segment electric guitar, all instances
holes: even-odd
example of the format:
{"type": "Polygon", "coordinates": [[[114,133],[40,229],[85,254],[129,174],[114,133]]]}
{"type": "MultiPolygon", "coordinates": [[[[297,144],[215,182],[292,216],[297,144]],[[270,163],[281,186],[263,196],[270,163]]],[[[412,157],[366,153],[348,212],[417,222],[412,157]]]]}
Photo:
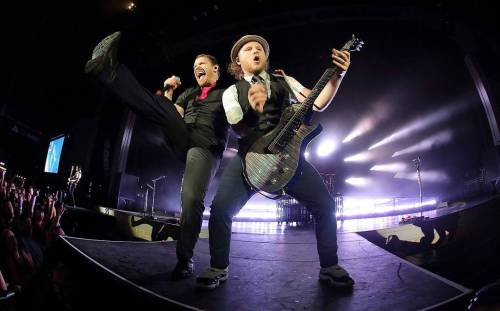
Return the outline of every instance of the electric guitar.
{"type": "MultiPolygon", "coordinates": [[[[322,131],[321,124],[309,124],[306,117],[311,110],[315,100],[333,76],[339,73],[340,69],[336,65],[326,70],[303,103],[290,105],[282,113],[279,123],[274,129],[258,139],[249,149],[243,161],[245,178],[251,187],[260,193],[268,197],[276,197],[284,194],[284,188],[293,178],[296,174],[302,154],[310,141],[322,131]]],[[[359,51],[364,43],[352,34],[352,39],[345,43],[341,50],[350,52],[359,51]]]]}

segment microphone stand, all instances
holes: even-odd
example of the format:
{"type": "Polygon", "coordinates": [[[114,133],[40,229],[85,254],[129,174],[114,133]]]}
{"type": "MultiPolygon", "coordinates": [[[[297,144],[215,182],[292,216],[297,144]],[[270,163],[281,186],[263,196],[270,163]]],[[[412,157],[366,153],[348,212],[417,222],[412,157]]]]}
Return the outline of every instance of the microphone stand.
{"type": "Polygon", "coordinates": [[[155,219],[154,214],[155,198],[156,186],[156,182],[158,181],[166,178],[166,176],[161,176],[152,180],[153,184],[153,191],[152,200],[151,211],[151,215],[150,213],[151,218],[155,219]]]}
{"type": "Polygon", "coordinates": [[[153,190],[153,187],[151,185],[147,184],[145,186],[146,190],[144,196],[144,203],[143,210],[144,216],[146,215],[148,206],[148,201],[149,189],[153,190]]]}
{"type": "Polygon", "coordinates": [[[417,181],[419,189],[419,193],[420,209],[420,219],[423,219],[423,203],[422,190],[421,171],[421,160],[419,156],[415,159],[413,159],[413,162],[415,167],[417,171],[417,181]]]}

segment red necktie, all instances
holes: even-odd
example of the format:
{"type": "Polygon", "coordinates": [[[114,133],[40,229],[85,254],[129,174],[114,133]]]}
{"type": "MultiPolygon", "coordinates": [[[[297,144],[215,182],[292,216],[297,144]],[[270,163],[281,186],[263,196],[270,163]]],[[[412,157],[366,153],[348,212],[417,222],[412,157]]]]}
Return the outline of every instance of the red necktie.
{"type": "Polygon", "coordinates": [[[197,99],[201,101],[205,99],[208,95],[208,93],[213,86],[206,86],[208,87],[202,87],[201,92],[201,93],[198,97],[197,99]]]}

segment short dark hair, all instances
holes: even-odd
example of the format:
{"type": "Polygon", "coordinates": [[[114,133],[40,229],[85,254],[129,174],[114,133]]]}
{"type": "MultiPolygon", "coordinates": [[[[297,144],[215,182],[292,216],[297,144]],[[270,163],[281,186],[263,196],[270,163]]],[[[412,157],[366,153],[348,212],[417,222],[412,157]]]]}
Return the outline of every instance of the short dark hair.
{"type": "Polygon", "coordinates": [[[197,55],[195,59],[202,57],[206,57],[207,58],[211,61],[212,65],[219,65],[218,61],[217,61],[216,57],[213,56],[209,54],[201,54],[197,55]]]}

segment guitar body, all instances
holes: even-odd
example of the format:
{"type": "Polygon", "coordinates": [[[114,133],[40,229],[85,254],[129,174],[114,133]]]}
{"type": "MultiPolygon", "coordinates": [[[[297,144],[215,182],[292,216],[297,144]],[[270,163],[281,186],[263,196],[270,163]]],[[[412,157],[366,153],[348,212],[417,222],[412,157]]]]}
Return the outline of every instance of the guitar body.
{"type": "Polygon", "coordinates": [[[246,155],[244,161],[244,175],[248,183],[261,194],[269,197],[278,196],[283,193],[283,189],[293,178],[296,174],[298,169],[302,153],[312,139],[320,133],[322,129],[319,124],[309,125],[302,122],[298,128],[294,131],[292,136],[287,139],[287,143],[283,146],[279,146],[272,152],[269,147],[272,142],[280,133],[283,128],[301,104],[296,104],[290,106],[283,111],[280,121],[275,129],[261,137],[251,146],[246,155]]]}
{"type": "MultiPolygon", "coordinates": [[[[251,146],[244,159],[244,175],[250,186],[263,195],[270,197],[275,197],[281,195],[285,186],[297,175],[302,153],[310,141],[321,132],[321,125],[310,125],[305,123],[306,116],[313,106],[314,102],[324,88],[332,78],[340,73],[339,68],[335,66],[327,69],[306,98],[303,103],[291,105],[284,110],[279,123],[274,129],[260,138],[251,146]]],[[[353,35],[351,39],[340,50],[350,52],[359,51],[364,43],[353,35]]]]}

